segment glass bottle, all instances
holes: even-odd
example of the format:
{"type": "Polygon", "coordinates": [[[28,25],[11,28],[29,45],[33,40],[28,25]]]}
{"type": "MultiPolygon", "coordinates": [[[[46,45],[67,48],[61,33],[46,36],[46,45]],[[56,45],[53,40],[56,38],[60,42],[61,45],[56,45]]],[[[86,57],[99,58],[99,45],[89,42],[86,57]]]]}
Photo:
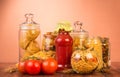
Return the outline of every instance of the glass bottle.
{"type": "Polygon", "coordinates": [[[26,21],[20,25],[19,30],[19,61],[24,61],[25,60],[30,56],[40,51],[40,27],[38,23],[37,25],[37,23],[33,21],[33,14],[29,13],[27,14],[25,14],[26,21]]]}
{"type": "Polygon", "coordinates": [[[62,70],[66,68],[70,68],[71,67],[70,62],[71,57],[72,53],[72,49],[73,39],[72,38],[67,31],[62,30],[62,32],[61,30],[55,40],[56,53],[56,57],[58,64],[58,70],[62,70]]]}

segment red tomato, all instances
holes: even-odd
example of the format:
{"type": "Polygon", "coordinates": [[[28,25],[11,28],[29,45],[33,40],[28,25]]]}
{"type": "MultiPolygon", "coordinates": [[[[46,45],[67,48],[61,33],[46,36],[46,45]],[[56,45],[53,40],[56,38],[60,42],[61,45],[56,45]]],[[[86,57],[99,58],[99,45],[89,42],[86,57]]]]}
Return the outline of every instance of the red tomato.
{"type": "Polygon", "coordinates": [[[19,62],[18,65],[18,69],[21,73],[25,73],[26,72],[25,69],[25,62],[19,62]]]}
{"type": "Polygon", "coordinates": [[[35,75],[40,73],[41,69],[41,61],[35,60],[27,60],[25,63],[25,69],[28,74],[35,75]]]}
{"type": "Polygon", "coordinates": [[[52,58],[50,58],[48,59],[44,61],[43,60],[42,67],[42,72],[45,74],[54,74],[57,69],[57,65],[58,65],[56,60],[52,58]]]}

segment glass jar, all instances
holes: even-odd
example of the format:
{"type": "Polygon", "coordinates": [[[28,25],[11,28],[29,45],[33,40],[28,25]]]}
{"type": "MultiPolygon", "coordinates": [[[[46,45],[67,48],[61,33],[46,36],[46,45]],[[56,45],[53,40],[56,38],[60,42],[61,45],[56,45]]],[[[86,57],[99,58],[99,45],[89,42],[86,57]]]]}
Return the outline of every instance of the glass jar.
{"type": "Polygon", "coordinates": [[[103,65],[103,69],[109,69],[111,65],[110,54],[110,45],[109,38],[105,37],[100,37],[102,44],[102,51],[103,65]]]}
{"type": "Polygon", "coordinates": [[[98,55],[95,49],[94,48],[94,38],[89,37],[89,38],[86,39],[83,44],[85,49],[80,49],[74,50],[74,51],[71,58],[71,63],[73,70],[77,73],[84,74],[88,74],[94,72],[97,68],[99,64],[99,60],[98,55]]]}
{"type": "Polygon", "coordinates": [[[29,13],[30,14],[25,14],[26,21],[20,25],[19,32],[19,61],[24,61],[25,60],[30,56],[40,51],[40,27],[38,23],[37,25],[37,23],[33,21],[33,14],[29,13]]]}
{"type": "Polygon", "coordinates": [[[46,32],[48,33],[44,34],[42,43],[42,47],[43,51],[55,51],[55,46],[54,41],[56,37],[56,36],[51,33],[53,32],[46,32]]]}
{"type": "Polygon", "coordinates": [[[73,38],[73,51],[77,50],[81,50],[85,49],[84,44],[85,40],[87,39],[89,35],[88,32],[83,29],[82,28],[82,23],[80,21],[76,21],[74,24],[74,29],[72,33],[71,34],[73,38]]]}
{"type": "Polygon", "coordinates": [[[58,64],[58,70],[65,70],[63,69],[70,68],[71,67],[70,62],[71,57],[72,53],[72,49],[73,39],[72,38],[67,31],[62,30],[62,32],[61,30],[55,40],[56,53],[56,57],[58,64]]]}
{"type": "Polygon", "coordinates": [[[90,38],[86,40],[85,45],[86,48],[88,49],[92,47],[97,55],[98,60],[99,62],[99,64],[96,70],[99,71],[103,72],[107,72],[107,69],[111,68],[110,67],[111,62],[110,59],[110,46],[109,39],[105,37],[106,38],[102,37],[95,37],[91,38],[90,40],[90,38]]]}
{"type": "Polygon", "coordinates": [[[102,51],[102,44],[99,38],[100,37],[91,37],[93,38],[88,38],[85,43],[85,47],[88,49],[93,48],[94,52],[95,53],[96,53],[99,63],[99,64],[96,70],[99,71],[103,68],[103,64],[102,51]]]}
{"type": "Polygon", "coordinates": [[[97,56],[94,50],[95,49],[89,48],[91,49],[83,50],[75,50],[72,55],[71,60],[71,64],[72,68],[76,73],[83,74],[89,74],[95,71],[98,66],[99,61],[98,60],[97,56]]]}

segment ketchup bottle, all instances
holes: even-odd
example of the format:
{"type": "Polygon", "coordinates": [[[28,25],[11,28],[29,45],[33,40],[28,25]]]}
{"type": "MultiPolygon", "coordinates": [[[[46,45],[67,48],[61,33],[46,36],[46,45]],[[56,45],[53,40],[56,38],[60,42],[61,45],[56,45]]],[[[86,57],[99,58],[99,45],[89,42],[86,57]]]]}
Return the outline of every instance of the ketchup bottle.
{"type": "Polygon", "coordinates": [[[61,70],[65,69],[66,68],[70,68],[71,67],[70,62],[72,53],[72,49],[73,39],[72,38],[67,31],[62,30],[62,32],[61,30],[55,40],[56,54],[56,59],[58,63],[58,71],[61,70]]]}

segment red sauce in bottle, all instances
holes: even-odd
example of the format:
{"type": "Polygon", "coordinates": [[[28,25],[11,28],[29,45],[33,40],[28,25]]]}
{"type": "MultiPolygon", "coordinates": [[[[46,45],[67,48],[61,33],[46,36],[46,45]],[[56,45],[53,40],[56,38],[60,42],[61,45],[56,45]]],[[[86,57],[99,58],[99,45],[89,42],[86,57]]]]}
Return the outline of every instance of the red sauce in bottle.
{"type": "Polygon", "coordinates": [[[56,57],[58,64],[58,70],[60,70],[71,67],[70,65],[70,61],[72,53],[72,48],[73,40],[71,36],[70,36],[68,32],[64,31],[63,31],[59,32],[59,33],[55,40],[56,52],[56,57]]]}

